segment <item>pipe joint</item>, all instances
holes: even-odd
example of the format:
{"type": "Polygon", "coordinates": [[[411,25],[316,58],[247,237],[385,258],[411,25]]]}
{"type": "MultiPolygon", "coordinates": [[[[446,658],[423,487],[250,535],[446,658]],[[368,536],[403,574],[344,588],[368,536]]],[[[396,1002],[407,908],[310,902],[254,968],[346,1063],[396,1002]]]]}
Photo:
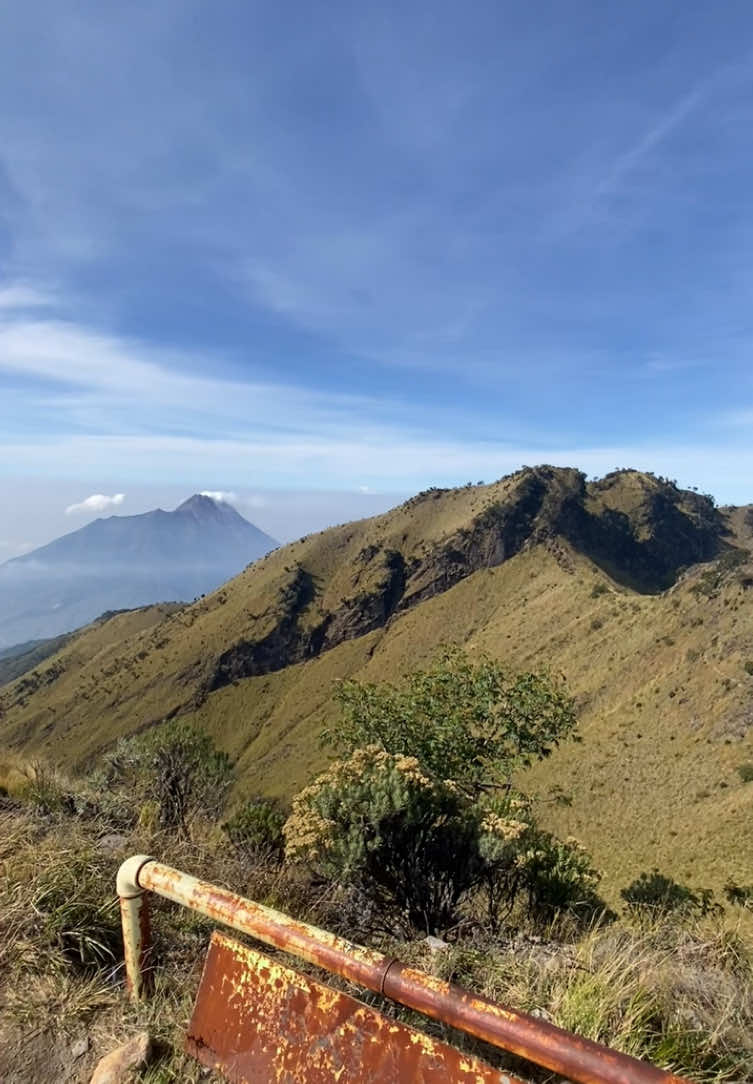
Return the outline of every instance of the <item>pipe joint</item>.
{"type": "Polygon", "coordinates": [[[155,860],[149,855],[135,855],[124,861],[119,868],[116,879],[116,887],[118,896],[122,899],[132,898],[142,895],[145,890],[139,885],[138,878],[140,872],[145,864],[155,860]]]}

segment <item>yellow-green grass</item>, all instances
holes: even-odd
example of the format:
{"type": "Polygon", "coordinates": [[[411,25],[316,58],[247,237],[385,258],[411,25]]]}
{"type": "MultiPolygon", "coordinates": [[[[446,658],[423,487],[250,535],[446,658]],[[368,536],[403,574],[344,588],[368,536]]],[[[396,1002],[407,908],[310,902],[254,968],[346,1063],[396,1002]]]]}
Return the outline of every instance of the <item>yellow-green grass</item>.
{"type": "MultiPolygon", "coordinates": [[[[620,585],[561,539],[548,537],[494,568],[482,568],[447,590],[391,618],[385,627],[342,643],[317,658],[229,685],[203,697],[199,693],[218,656],[235,642],[266,636],[279,620],[281,592],[303,567],[312,577],[318,594],[301,622],[308,626],[373,585],[382,567],[360,557],[368,547],[399,548],[407,561],[420,561],[490,505],[511,495],[521,478],[514,476],[493,485],[428,494],[382,516],[325,531],[274,552],[209,597],[171,613],[151,609],[90,628],[38,669],[40,689],[24,693],[21,679],[0,692],[0,743],[27,756],[39,753],[69,769],[86,768],[114,741],[179,712],[203,724],[238,762],[237,797],[256,792],[290,797],[327,761],[317,739],[324,723],[333,717],[332,690],[339,679],[392,680],[423,664],[447,641],[501,658],[514,667],[546,666],[564,674],[580,706],[582,744],[568,743],[519,781],[547,798],[555,785],[572,796],[572,805],[543,803],[542,815],[551,829],[581,838],[605,873],[605,893],[614,902],[621,886],[655,865],[678,879],[719,891],[728,877],[753,882],[753,783],[745,783],[736,769],[753,758],[753,678],[744,667],[753,657],[753,595],[732,575],[713,598],[693,590],[706,570],[697,567],[662,595],[644,595],[620,585]],[[50,685],[43,684],[52,667],[63,670],[50,685]]],[[[588,500],[633,512],[657,481],[628,473],[588,500]]],[[[751,545],[743,509],[728,514],[732,541],[751,545]]]]}

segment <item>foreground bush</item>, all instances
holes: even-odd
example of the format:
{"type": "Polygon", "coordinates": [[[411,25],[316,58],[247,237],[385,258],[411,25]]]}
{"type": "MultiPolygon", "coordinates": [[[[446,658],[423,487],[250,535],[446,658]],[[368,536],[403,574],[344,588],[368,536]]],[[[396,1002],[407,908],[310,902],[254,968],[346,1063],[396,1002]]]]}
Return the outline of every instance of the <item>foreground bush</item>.
{"type": "Polygon", "coordinates": [[[486,919],[493,930],[522,900],[530,922],[549,922],[561,911],[569,911],[589,922],[606,908],[595,892],[599,877],[585,851],[574,840],[563,843],[536,827],[528,800],[511,793],[483,803],[473,801],[451,780],[436,780],[424,772],[417,758],[390,754],[373,744],[334,764],[294,799],[291,814],[284,827],[287,858],[307,865],[320,876],[336,884],[352,886],[365,896],[389,928],[390,922],[429,933],[443,933],[459,922],[461,906],[475,894],[486,897],[486,919]]]}
{"type": "Polygon", "coordinates": [[[599,877],[580,847],[561,842],[537,828],[531,801],[511,788],[512,772],[549,754],[558,741],[572,736],[576,721],[573,703],[561,683],[545,673],[513,673],[491,658],[474,662],[457,649],[442,654],[428,669],[408,676],[401,687],[344,682],[337,694],[343,713],[341,723],[325,732],[325,741],[347,754],[294,799],[292,814],[285,828],[287,857],[307,864],[321,876],[357,887],[377,909],[418,928],[438,933],[457,923],[470,896],[484,896],[487,922],[495,931],[522,898],[526,901],[527,920],[547,922],[562,910],[578,911],[587,922],[605,908],[594,891],[599,877]]]}
{"type": "Polygon", "coordinates": [[[276,801],[262,797],[247,800],[223,823],[222,828],[235,848],[251,857],[266,858],[277,861],[282,861],[284,849],[283,827],[286,820],[286,813],[276,801]]]}
{"type": "Polygon", "coordinates": [[[161,725],[144,734],[120,741],[114,751],[105,758],[103,768],[93,782],[104,802],[126,822],[135,810],[148,820],[153,817],[160,828],[174,830],[183,836],[188,834],[192,820],[198,816],[215,819],[221,814],[232,779],[232,764],[227,754],[216,749],[210,736],[202,729],[179,719],[161,725]]]}
{"type": "Polygon", "coordinates": [[[285,824],[286,854],[292,861],[303,860],[325,878],[359,888],[386,913],[405,920],[408,925],[434,934],[454,923],[459,902],[479,878],[482,863],[478,848],[479,823],[469,812],[467,801],[453,784],[431,779],[421,770],[417,758],[390,754],[373,744],[352,754],[347,760],[336,762],[294,799],[290,817],[285,824]]]}

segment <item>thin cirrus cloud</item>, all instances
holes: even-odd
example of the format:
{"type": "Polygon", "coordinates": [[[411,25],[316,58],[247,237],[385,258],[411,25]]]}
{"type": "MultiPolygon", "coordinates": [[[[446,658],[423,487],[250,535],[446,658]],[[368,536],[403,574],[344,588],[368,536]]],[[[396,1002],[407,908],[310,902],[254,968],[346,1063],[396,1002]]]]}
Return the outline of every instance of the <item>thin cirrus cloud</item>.
{"type": "MultiPolygon", "coordinates": [[[[126,408],[131,419],[147,419],[152,412],[155,429],[166,429],[178,411],[182,420],[205,418],[205,429],[209,420],[242,423],[244,429],[256,424],[297,430],[339,423],[347,427],[351,418],[354,433],[361,415],[376,405],[366,396],[331,393],[277,382],[252,365],[247,367],[244,379],[214,377],[218,358],[116,335],[55,315],[30,316],[19,308],[0,315],[0,375],[36,382],[27,393],[27,402],[55,409],[58,428],[73,430],[78,419],[111,419],[126,408]]],[[[63,309],[67,299],[59,297],[56,304],[63,309]]]]}
{"type": "Polygon", "coordinates": [[[50,294],[24,282],[10,283],[5,286],[0,286],[0,310],[9,310],[16,311],[20,310],[46,308],[50,306],[52,299],[50,294]]]}
{"type": "Polygon", "coordinates": [[[103,494],[93,494],[86,498],[80,502],[72,504],[66,507],[65,512],[66,516],[89,513],[97,513],[107,511],[120,506],[125,499],[125,493],[117,493],[111,496],[103,494]]]}

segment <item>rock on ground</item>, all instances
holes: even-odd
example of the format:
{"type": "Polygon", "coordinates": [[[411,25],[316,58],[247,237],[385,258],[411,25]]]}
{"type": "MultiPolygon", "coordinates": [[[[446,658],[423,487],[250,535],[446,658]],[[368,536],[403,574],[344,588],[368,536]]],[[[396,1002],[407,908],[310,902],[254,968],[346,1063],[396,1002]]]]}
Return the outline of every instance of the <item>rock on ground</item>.
{"type": "Polygon", "coordinates": [[[139,1070],[147,1065],[151,1059],[153,1046],[151,1036],[146,1032],[142,1032],[126,1043],[102,1058],[97,1065],[91,1078],[90,1084],[125,1084],[133,1079],[133,1072],[139,1070]]]}

